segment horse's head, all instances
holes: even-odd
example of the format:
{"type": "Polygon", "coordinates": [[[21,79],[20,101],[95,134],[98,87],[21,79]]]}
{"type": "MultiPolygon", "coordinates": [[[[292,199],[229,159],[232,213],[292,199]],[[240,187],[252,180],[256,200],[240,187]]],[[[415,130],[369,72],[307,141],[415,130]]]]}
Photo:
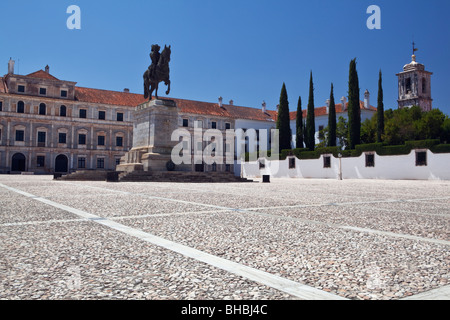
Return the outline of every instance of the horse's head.
{"type": "Polygon", "coordinates": [[[166,62],[170,62],[171,50],[171,44],[168,48],[167,45],[165,45],[164,49],[161,54],[161,58],[162,56],[163,58],[166,62]]]}

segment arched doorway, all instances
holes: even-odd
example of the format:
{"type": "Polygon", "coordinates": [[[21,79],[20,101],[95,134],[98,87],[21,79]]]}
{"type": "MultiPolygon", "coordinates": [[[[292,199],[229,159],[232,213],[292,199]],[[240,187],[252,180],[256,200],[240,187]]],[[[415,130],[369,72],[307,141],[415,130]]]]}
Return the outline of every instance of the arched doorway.
{"type": "Polygon", "coordinates": [[[64,155],[58,155],[55,160],[55,172],[60,173],[67,173],[68,171],[68,158],[64,155]]]}
{"type": "Polygon", "coordinates": [[[26,157],[21,153],[17,153],[13,155],[12,160],[11,171],[14,172],[21,172],[26,171],[26,157]]]}

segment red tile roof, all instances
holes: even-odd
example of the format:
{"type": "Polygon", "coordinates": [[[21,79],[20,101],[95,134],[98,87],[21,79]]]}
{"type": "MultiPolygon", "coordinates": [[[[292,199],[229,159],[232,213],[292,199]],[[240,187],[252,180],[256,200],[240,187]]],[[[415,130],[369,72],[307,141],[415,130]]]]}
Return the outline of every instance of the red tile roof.
{"type": "Polygon", "coordinates": [[[135,107],[142,103],[146,101],[143,95],[136,94],[123,92],[95,89],[80,87],[75,87],[75,99],[82,102],[90,103],[94,103],[114,105],[122,106],[135,107]]]}
{"type": "MultiPolygon", "coordinates": [[[[164,98],[174,100],[182,113],[187,113],[199,115],[205,115],[222,117],[226,117],[234,119],[242,119],[266,121],[275,119],[276,115],[276,111],[267,111],[267,113],[263,113],[261,109],[251,108],[232,105],[223,105],[222,109],[217,103],[205,102],[173,98],[164,98]]],[[[83,102],[135,107],[145,102],[144,95],[123,92],[95,89],[79,87],[75,87],[75,94],[76,100],[83,102]]]]}
{"type": "Polygon", "coordinates": [[[34,72],[26,76],[28,77],[42,79],[55,80],[59,80],[59,79],[42,70],[41,70],[34,72]]]}

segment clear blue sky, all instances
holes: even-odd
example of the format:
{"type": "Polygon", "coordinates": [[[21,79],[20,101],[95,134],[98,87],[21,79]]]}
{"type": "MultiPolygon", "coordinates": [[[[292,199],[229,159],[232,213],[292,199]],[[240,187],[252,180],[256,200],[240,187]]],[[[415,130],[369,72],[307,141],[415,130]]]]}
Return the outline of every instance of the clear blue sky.
{"type": "Polygon", "coordinates": [[[213,102],[221,95],[226,103],[232,98],[237,105],[259,108],[264,99],[270,109],[274,109],[278,102],[282,84],[286,82],[291,112],[296,109],[298,97],[302,96],[304,109],[308,98],[309,72],[313,71],[316,107],[323,106],[330,93],[330,83],[334,82],[336,103],[347,93],[349,61],[356,57],[362,98],[366,88],[371,92],[371,104],[376,106],[378,71],[382,69],[385,108],[397,108],[397,74],[411,59],[413,36],[418,48],[417,60],[433,72],[432,85],[433,106],[450,115],[450,102],[447,98],[450,70],[450,2],[445,0],[420,1],[416,0],[316,0],[312,1],[286,0],[151,0],[110,1],[58,0],[24,0],[20,1],[0,1],[0,74],[6,74],[9,57],[16,59],[16,73],[27,74],[43,68],[48,64],[53,75],[63,80],[77,81],[79,86],[122,91],[125,87],[136,93],[143,93],[142,75],[150,63],[149,52],[153,43],[172,45],[171,77],[172,83],[171,97],[213,102]],[[69,5],[78,5],[81,9],[81,30],[69,30],[66,26],[67,15],[66,10],[69,5]],[[366,26],[368,5],[377,4],[381,9],[381,30],[369,30],[366,26]]]}

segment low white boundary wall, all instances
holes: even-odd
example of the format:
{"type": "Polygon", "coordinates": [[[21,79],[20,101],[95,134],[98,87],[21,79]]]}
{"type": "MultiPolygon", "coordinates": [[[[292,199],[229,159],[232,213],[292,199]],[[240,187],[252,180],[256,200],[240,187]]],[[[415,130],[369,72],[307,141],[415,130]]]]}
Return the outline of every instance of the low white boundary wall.
{"type": "MultiPolygon", "coordinates": [[[[450,153],[439,154],[435,154],[428,150],[420,150],[427,152],[427,166],[416,166],[416,150],[414,150],[408,155],[386,156],[380,156],[374,153],[375,167],[366,167],[366,158],[364,152],[360,157],[344,158],[341,159],[341,166],[343,179],[375,179],[408,180],[450,180],[450,153]]],[[[339,179],[339,159],[330,154],[331,168],[324,168],[324,154],[319,159],[309,160],[300,160],[295,157],[295,169],[289,169],[289,156],[286,160],[276,161],[270,161],[264,158],[265,168],[260,169],[259,162],[248,162],[244,164],[243,172],[243,176],[247,178],[259,178],[265,175],[269,175],[274,178],[312,178],[335,179],[339,179]]]]}

